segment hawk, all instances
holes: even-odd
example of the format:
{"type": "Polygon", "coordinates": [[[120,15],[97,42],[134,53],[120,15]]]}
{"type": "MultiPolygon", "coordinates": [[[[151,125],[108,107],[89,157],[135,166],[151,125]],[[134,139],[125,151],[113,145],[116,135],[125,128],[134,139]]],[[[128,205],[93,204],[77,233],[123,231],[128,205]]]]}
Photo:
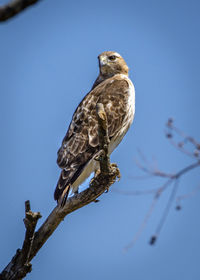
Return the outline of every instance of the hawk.
{"type": "Polygon", "coordinates": [[[128,130],[133,120],[135,111],[135,91],[132,83],[128,76],[128,72],[129,68],[123,58],[116,52],[107,51],[102,53],[98,56],[100,73],[93,85],[91,91],[86,95],[78,106],[73,115],[73,117],[58,153],[57,163],[62,170],[55,190],[54,197],[57,202],[63,205],[67,199],[70,189],[74,193],[78,193],[78,188],[91,173],[99,170],[99,162],[94,159],[96,157],[99,151],[98,126],[98,121],[96,113],[96,107],[97,103],[102,103],[106,112],[108,124],[108,136],[110,140],[108,151],[109,149],[109,156],[120,142],[128,130]]]}

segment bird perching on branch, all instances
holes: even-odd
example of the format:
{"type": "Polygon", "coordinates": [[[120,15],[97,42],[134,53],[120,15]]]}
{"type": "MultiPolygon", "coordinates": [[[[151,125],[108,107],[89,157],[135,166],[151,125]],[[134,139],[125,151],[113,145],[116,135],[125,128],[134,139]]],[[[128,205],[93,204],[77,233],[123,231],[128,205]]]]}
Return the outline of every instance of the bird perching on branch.
{"type": "Polygon", "coordinates": [[[78,192],[78,188],[91,173],[99,171],[99,163],[96,159],[100,150],[98,132],[98,121],[96,111],[97,104],[102,103],[107,117],[109,144],[108,150],[109,156],[121,141],[128,130],[133,120],[135,112],[135,91],[132,83],[128,76],[128,66],[122,57],[117,52],[107,51],[102,53],[98,56],[100,72],[90,92],[86,95],[78,106],[74,113],[67,132],[63,140],[61,148],[58,151],[58,157],[57,162],[60,168],[62,168],[61,174],[55,190],[54,197],[60,204],[64,204],[68,196],[70,189],[74,193],[78,192]]]}

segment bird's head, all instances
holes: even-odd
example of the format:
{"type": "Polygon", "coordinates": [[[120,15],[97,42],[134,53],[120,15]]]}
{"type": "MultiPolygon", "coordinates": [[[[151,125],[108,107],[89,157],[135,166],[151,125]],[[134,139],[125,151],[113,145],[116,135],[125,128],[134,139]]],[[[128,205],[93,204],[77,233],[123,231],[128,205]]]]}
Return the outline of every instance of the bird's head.
{"type": "Polygon", "coordinates": [[[129,70],[127,65],[123,58],[116,52],[110,51],[106,51],[102,53],[98,56],[100,72],[100,74],[105,77],[110,77],[116,74],[123,74],[128,75],[128,70],[129,70]]]}

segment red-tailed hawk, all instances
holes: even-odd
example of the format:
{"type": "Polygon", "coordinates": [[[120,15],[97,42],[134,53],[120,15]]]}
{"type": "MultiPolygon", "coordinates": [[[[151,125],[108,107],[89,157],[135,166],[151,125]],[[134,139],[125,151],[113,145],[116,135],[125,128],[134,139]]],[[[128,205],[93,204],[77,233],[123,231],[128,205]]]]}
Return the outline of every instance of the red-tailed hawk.
{"type": "Polygon", "coordinates": [[[109,155],[117,147],[129,128],[133,120],[135,111],[135,92],[134,87],[131,81],[128,77],[128,67],[123,59],[117,52],[107,51],[98,56],[100,72],[90,92],[86,95],[78,106],[73,116],[66,135],[63,140],[61,148],[58,151],[58,156],[57,163],[62,170],[54,195],[55,200],[62,204],[66,201],[68,195],[70,190],[74,193],[78,192],[79,185],[93,172],[99,170],[99,163],[94,159],[99,151],[98,126],[98,122],[96,112],[96,107],[97,103],[103,103],[106,114],[107,114],[108,128],[108,135],[110,140],[109,149],[109,155]]]}

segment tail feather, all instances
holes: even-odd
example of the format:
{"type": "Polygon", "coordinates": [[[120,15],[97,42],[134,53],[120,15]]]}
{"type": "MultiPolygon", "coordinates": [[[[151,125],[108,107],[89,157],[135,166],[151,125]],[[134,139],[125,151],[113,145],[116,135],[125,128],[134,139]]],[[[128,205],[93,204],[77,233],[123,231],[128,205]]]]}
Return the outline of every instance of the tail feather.
{"type": "Polygon", "coordinates": [[[70,189],[70,185],[68,185],[64,190],[62,194],[59,198],[58,200],[58,204],[62,207],[64,207],[65,204],[69,194],[70,189]]]}
{"type": "Polygon", "coordinates": [[[84,168],[85,164],[85,163],[81,165],[71,167],[67,169],[63,169],[61,173],[55,190],[54,195],[54,199],[57,200],[58,204],[64,206],[65,203],[69,194],[70,189],[73,184],[80,175],[84,168]]]}
{"type": "Polygon", "coordinates": [[[74,182],[78,177],[80,172],[79,173],[79,169],[74,168],[71,168],[67,169],[63,169],[61,173],[55,190],[54,195],[54,199],[57,200],[58,204],[62,206],[63,207],[68,197],[71,187],[74,182]]]}
{"type": "Polygon", "coordinates": [[[59,181],[58,183],[54,193],[54,199],[57,200],[58,204],[63,207],[68,197],[71,185],[70,184],[66,185],[60,185],[59,181]]]}
{"type": "Polygon", "coordinates": [[[54,198],[60,205],[60,201],[65,197],[65,202],[69,193],[71,184],[69,182],[69,178],[70,178],[69,174],[65,174],[69,172],[67,172],[64,170],[63,169],[60,175],[60,177],[57,184],[54,194],[54,198]]]}

